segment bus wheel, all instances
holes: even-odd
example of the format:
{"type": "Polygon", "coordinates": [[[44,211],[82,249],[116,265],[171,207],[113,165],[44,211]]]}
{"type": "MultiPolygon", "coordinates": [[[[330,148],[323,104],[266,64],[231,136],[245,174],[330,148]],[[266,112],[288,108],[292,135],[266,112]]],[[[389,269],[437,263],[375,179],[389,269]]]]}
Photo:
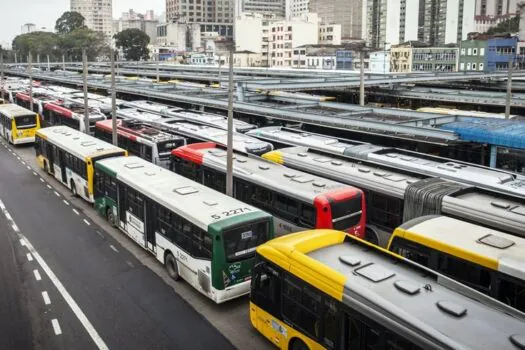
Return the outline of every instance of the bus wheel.
{"type": "Polygon", "coordinates": [[[116,227],[116,224],[114,214],[112,209],[110,208],[108,208],[106,212],[106,217],[108,222],[112,227],[116,227]]]}
{"type": "Polygon", "coordinates": [[[172,254],[168,253],[165,258],[165,266],[168,273],[172,279],[176,281],[180,280],[180,276],[178,272],[178,268],[176,260],[172,254]]]}
{"type": "Polygon", "coordinates": [[[296,340],[292,340],[291,347],[290,345],[289,349],[294,350],[309,350],[308,346],[301,340],[299,339],[294,339],[296,340]]]}
{"type": "Polygon", "coordinates": [[[71,190],[74,197],[77,197],[78,195],[75,184],[72,181],[71,184],[71,190]]]}

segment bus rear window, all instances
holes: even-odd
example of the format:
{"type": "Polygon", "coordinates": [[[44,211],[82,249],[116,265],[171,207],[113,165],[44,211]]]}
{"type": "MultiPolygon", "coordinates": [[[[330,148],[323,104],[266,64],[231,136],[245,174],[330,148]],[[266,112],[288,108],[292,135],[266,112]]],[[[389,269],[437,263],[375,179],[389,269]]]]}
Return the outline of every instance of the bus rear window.
{"type": "Polygon", "coordinates": [[[360,192],[356,196],[350,199],[337,202],[332,202],[331,205],[333,228],[337,230],[346,230],[357,225],[361,221],[362,213],[362,196],[360,192]]]}
{"type": "Polygon", "coordinates": [[[230,229],[226,229],[223,234],[224,243],[227,262],[233,262],[250,258],[254,256],[256,247],[268,240],[269,226],[268,221],[255,223],[241,226],[230,229]]]}
{"type": "Polygon", "coordinates": [[[32,128],[36,126],[36,116],[35,114],[31,114],[29,115],[19,116],[15,117],[15,121],[17,129],[23,129],[32,128]]]}
{"type": "Polygon", "coordinates": [[[172,150],[184,145],[184,141],[185,140],[182,139],[178,140],[173,140],[161,142],[160,141],[157,145],[159,154],[164,153],[171,153],[172,150]]]}

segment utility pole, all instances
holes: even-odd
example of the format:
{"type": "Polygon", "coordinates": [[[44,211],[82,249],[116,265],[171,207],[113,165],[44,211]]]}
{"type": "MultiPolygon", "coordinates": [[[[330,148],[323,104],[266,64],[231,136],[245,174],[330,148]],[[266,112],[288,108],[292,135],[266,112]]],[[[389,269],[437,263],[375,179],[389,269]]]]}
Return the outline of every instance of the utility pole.
{"type": "Polygon", "coordinates": [[[160,52],[158,52],[157,55],[156,69],[156,73],[157,83],[161,82],[160,81],[160,73],[159,69],[160,59],[160,52]]]}
{"type": "Polygon", "coordinates": [[[19,64],[18,63],[17,54],[16,50],[14,54],[15,61],[15,65],[19,64]]]}
{"type": "Polygon", "coordinates": [[[219,60],[218,65],[218,78],[219,86],[221,86],[221,65],[222,61],[221,60],[221,56],[219,52],[218,56],[219,60]]]}
{"type": "Polygon", "coordinates": [[[41,69],[40,60],[40,55],[41,54],[37,53],[37,63],[38,69],[41,69]]]}
{"type": "Polygon", "coordinates": [[[88,73],[87,56],[86,51],[84,48],[82,53],[83,61],[83,82],[84,104],[84,123],[85,133],[89,135],[89,113],[88,96],[87,77],[88,73]]]}
{"type": "Polygon", "coordinates": [[[364,106],[365,104],[365,100],[364,77],[364,51],[365,50],[361,49],[360,54],[360,106],[364,106]]]}
{"type": "Polygon", "coordinates": [[[112,109],[112,139],[113,145],[118,146],[117,127],[116,104],[116,93],[115,62],[115,51],[111,48],[111,87],[112,109]]]}
{"type": "Polygon", "coordinates": [[[65,54],[63,54],[62,57],[62,63],[64,74],[66,70],[65,58],[65,54]]]}
{"type": "Polygon", "coordinates": [[[226,194],[229,196],[233,196],[233,60],[234,56],[235,42],[232,40],[230,44],[229,51],[229,72],[228,95],[228,103],[227,126],[228,127],[227,134],[227,159],[226,194]]]}
{"type": "Polygon", "coordinates": [[[30,110],[33,111],[33,85],[32,66],[32,56],[31,52],[29,52],[28,59],[29,79],[29,90],[30,106],[30,110]]]}
{"type": "Polygon", "coordinates": [[[509,57],[508,70],[507,85],[506,90],[506,94],[505,115],[505,119],[509,119],[510,117],[510,108],[512,93],[512,80],[513,60],[512,55],[511,53],[509,57]]]}
{"type": "Polygon", "coordinates": [[[50,60],[49,53],[47,56],[47,60],[48,72],[52,71],[51,70],[50,64],[50,60]]]}
{"type": "Polygon", "coordinates": [[[3,56],[4,58],[3,50],[0,50],[0,80],[1,86],[0,84],[1,95],[1,99],[4,100],[4,91],[5,87],[4,74],[4,63],[3,56]]]}

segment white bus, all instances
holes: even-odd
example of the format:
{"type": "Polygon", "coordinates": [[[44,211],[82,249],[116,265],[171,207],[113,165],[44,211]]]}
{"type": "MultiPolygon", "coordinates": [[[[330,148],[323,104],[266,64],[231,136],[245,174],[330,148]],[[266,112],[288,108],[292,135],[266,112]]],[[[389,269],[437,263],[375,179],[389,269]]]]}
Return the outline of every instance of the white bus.
{"type": "Polygon", "coordinates": [[[2,104],[0,107],[0,135],[10,143],[14,145],[32,143],[35,141],[35,133],[40,127],[40,122],[36,113],[15,104],[2,104]]]}

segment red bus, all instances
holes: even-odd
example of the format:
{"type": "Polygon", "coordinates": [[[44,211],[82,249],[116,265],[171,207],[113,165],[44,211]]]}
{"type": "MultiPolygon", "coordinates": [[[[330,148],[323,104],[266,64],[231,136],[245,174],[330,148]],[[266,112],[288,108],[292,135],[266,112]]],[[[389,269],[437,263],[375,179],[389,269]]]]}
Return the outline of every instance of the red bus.
{"type": "MultiPolygon", "coordinates": [[[[274,217],[276,236],[308,229],[321,229],[325,228],[341,230],[364,239],[366,215],[365,197],[363,192],[357,188],[310,174],[288,168],[252,155],[244,155],[236,153],[234,161],[233,188],[233,196],[237,199],[271,213],[274,217]]],[[[226,180],[226,151],[214,143],[196,143],[173,150],[170,170],[224,193],[226,180]]]]}
{"type": "MultiPolygon", "coordinates": [[[[75,102],[61,101],[57,101],[50,103],[45,103],[41,114],[45,126],[65,125],[85,133],[85,124],[84,105],[75,102]]],[[[89,107],[89,134],[94,135],[96,121],[107,120],[106,116],[97,108],[89,107]]]]}

